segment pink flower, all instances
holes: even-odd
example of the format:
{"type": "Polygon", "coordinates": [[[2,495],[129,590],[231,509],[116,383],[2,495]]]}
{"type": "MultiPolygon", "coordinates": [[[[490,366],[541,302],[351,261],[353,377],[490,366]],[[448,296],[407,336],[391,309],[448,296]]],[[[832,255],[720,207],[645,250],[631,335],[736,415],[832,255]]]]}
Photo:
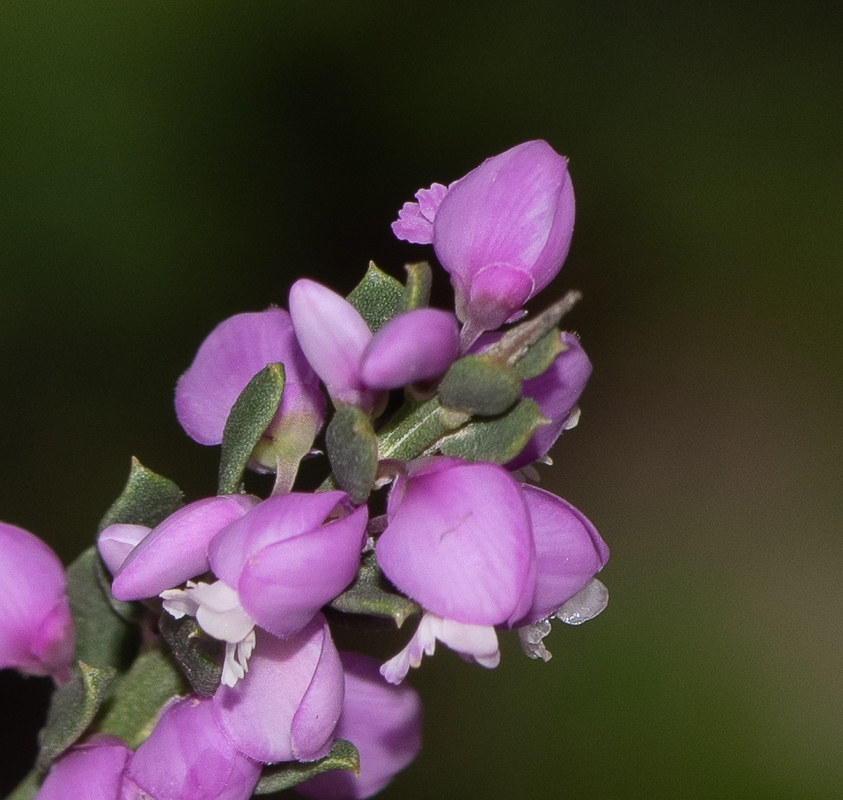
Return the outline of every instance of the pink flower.
{"type": "Polygon", "coordinates": [[[315,800],[361,800],[377,793],[416,757],[421,747],[421,702],[415,691],[407,685],[398,687],[385,684],[378,671],[378,664],[374,659],[355,653],[340,653],[344,672],[345,693],[342,714],[333,735],[352,742],[357,748],[360,760],[359,778],[346,771],[334,771],[322,774],[295,787],[296,791],[315,800]]]}
{"type": "Polygon", "coordinates": [[[289,314],[280,308],[270,308],[262,312],[240,314],[223,321],[204,340],[188,370],[182,375],[176,387],[175,404],[178,419],[189,436],[204,445],[221,444],[225,424],[233,404],[252,377],[270,363],[283,363],[285,372],[284,390],[279,409],[254,453],[260,466],[275,470],[280,459],[286,472],[291,472],[290,485],[299,461],[310,450],[315,436],[321,427],[324,413],[324,399],[318,386],[318,380],[298,345],[289,314]]]}
{"type": "Polygon", "coordinates": [[[158,800],[248,800],[260,776],[261,765],[241,753],[215,723],[212,700],[192,696],[184,699],[171,701],[163,710],[151,734],[139,747],[129,761],[127,776],[147,795],[158,800]]]}
{"type": "Polygon", "coordinates": [[[61,562],[47,544],[21,528],[0,522],[0,584],[3,588],[0,611],[0,668],[15,668],[27,674],[50,675],[60,684],[71,678],[71,663],[74,652],[74,632],[66,593],[66,576],[61,562]]]}
{"type": "Polygon", "coordinates": [[[227,736],[241,752],[255,760],[268,763],[293,760],[310,761],[326,756],[330,748],[333,732],[341,713],[343,701],[343,675],[342,666],[324,618],[320,613],[292,639],[282,640],[261,631],[245,677],[233,687],[221,685],[213,698],[214,719],[227,736]]]}
{"type": "Polygon", "coordinates": [[[74,746],[64,753],[53,765],[34,800],[120,800],[127,797],[134,800],[133,795],[125,782],[124,773],[131,751],[117,737],[98,737],[84,744],[74,746]],[[121,794],[125,787],[127,794],[121,794]]]}
{"type": "Polygon", "coordinates": [[[519,145],[488,160],[446,189],[440,183],[417,193],[418,203],[406,203],[392,227],[397,237],[416,243],[432,243],[440,263],[450,274],[456,297],[457,315],[465,325],[462,337],[465,350],[482,331],[496,328],[519,311],[524,304],[555,277],[566,257],[572,236],[574,217],[574,196],[565,158],[559,155],[544,141],[536,140],[519,145]]]}
{"type": "Polygon", "coordinates": [[[289,301],[293,323],[302,348],[313,368],[324,382],[335,405],[354,405],[369,413],[381,407],[385,399],[384,390],[398,388],[410,383],[433,379],[444,373],[457,356],[458,332],[455,318],[450,312],[427,308],[409,310],[398,314],[373,334],[357,310],[342,296],[313,281],[301,279],[291,287],[289,301]]]}

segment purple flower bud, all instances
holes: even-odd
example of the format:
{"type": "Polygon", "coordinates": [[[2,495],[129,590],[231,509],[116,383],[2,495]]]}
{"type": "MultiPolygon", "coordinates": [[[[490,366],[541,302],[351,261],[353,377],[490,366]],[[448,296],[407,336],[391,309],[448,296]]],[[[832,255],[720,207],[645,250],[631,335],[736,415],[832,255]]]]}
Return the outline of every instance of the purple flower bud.
{"type": "Polygon", "coordinates": [[[534,578],[535,560],[529,517],[519,487],[506,470],[499,466],[482,462],[469,463],[457,458],[433,457],[412,462],[407,476],[397,477],[388,504],[388,525],[376,545],[378,561],[385,574],[400,590],[437,615],[471,625],[497,625],[526,610],[522,595],[534,578]]]}
{"type": "Polygon", "coordinates": [[[364,543],[367,518],[366,505],[354,510],[344,492],[334,491],[312,494],[294,493],[270,497],[220,532],[214,539],[209,549],[210,565],[216,575],[237,592],[242,609],[260,626],[282,638],[290,637],[303,628],[323,605],[339,594],[355,577],[364,543]]]}
{"type": "Polygon", "coordinates": [[[443,374],[458,355],[459,333],[456,319],[452,313],[436,309],[421,308],[400,313],[390,320],[376,333],[363,352],[360,368],[361,377],[365,384],[376,389],[388,389],[397,388],[420,381],[430,380],[443,374]]]}
{"type": "Polygon", "coordinates": [[[232,688],[221,684],[213,698],[214,718],[240,751],[255,760],[268,763],[292,760],[309,761],[324,757],[329,751],[333,732],[342,710],[343,696],[343,670],[324,618],[320,613],[295,637],[287,641],[259,630],[256,646],[249,663],[249,672],[232,688]]]}
{"type": "MultiPolygon", "coordinates": [[[[257,502],[256,498],[246,495],[228,495],[199,500],[178,510],[157,526],[134,547],[116,571],[111,591],[116,599],[127,601],[153,597],[164,591],[208,570],[208,545],[212,538],[224,527],[247,512],[257,502]]],[[[116,533],[109,526],[100,536],[100,548],[108,550],[114,537],[126,530],[122,525],[116,533]]]]}
{"type": "Polygon", "coordinates": [[[595,528],[583,514],[564,500],[546,491],[527,484],[521,484],[522,492],[530,514],[536,551],[537,566],[536,579],[528,611],[510,620],[509,627],[520,627],[549,617],[568,600],[579,592],[608,561],[610,551],[595,528]]]}
{"type": "Polygon", "coordinates": [[[131,753],[124,743],[115,737],[99,737],[81,745],[76,745],[64,753],[53,765],[34,800],[121,800],[121,792],[124,782],[124,770],[131,753]]]}
{"type": "Polygon", "coordinates": [[[360,758],[360,776],[356,777],[347,771],[334,771],[322,774],[295,787],[296,791],[308,797],[320,800],[361,800],[375,794],[387,785],[394,776],[411,762],[419,752],[421,743],[421,702],[415,691],[406,685],[399,688],[385,684],[378,671],[376,660],[354,653],[341,653],[345,684],[345,696],[341,716],[333,737],[349,740],[357,747],[360,758]]]}
{"type": "MultiPolygon", "coordinates": [[[[284,393],[277,413],[266,434],[271,443],[263,442],[264,450],[280,449],[283,458],[296,464],[311,448],[313,439],[321,426],[324,414],[324,399],[318,387],[318,380],[297,343],[289,313],[277,307],[261,312],[236,315],[220,323],[202,343],[193,362],[177,383],[175,401],[177,417],[188,435],[201,444],[212,445],[221,443],[226,421],[233,404],[252,377],[270,363],[283,363],[285,371],[284,393]]],[[[272,453],[266,453],[264,467],[275,468],[275,460],[272,453]]]]}
{"type": "Polygon", "coordinates": [[[360,376],[360,360],[373,335],[360,314],[346,299],[324,286],[308,279],[300,279],[292,285],[289,295],[290,313],[298,340],[310,364],[325,384],[334,403],[358,406],[367,412],[371,412],[380,399],[380,394],[367,387],[360,376]]]}
{"type": "Polygon", "coordinates": [[[482,331],[496,328],[516,313],[524,303],[549,283],[558,272],[568,252],[574,223],[574,196],[565,158],[559,155],[543,140],[525,142],[487,161],[450,186],[445,194],[436,184],[426,193],[418,193],[418,211],[406,203],[392,229],[398,237],[419,243],[432,242],[440,263],[450,274],[456,297],[457,316],[467,325],[462,335],[465,348],[482,331]]]}
{"type": "Polygon", "coordinates": [[[151,734],[139,747],[129,762],[127,774],[143,791],[156,800],[248,800],[260,776],[261,765],[241,754],[214,721],[211,699],[202,699],[194,696],[172,702],[164,708],[151,734]]]}
{"type": "Polygon", "coordinates": [[[576,335],[563,331],[561,339],[568,349],[558,355],[547,371],[522,383],[522,396],[535,400],[544,417],[551,420],[550,425],[544,425],[537,430],[518,457],[506,465],[509,470],[519,469],[545,456],[563,431],[575,421],[574,409],[592,371],[591,363],[582,348],[576,335]]]}
{"type": "Polygon", "coordinates": [[[48,545],[23,529],[0,522],[0,584],[3,588],[0,611],[0,668],[15,668],[27,674],[52,676],[60,684],[71,678],[70,666],[74,651],[74,632],[66,594],[66,577],[61,562],[48,545]]]}

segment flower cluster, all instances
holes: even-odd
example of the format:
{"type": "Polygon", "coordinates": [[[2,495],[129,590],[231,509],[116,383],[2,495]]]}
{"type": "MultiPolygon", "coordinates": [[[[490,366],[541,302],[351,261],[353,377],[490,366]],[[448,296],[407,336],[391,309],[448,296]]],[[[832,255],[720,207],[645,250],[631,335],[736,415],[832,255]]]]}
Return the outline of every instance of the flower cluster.
{"type": "Polygon", "coordinates": [[[47,546],[20,528],[0,524],[0,574],[5,586],[0,666],[53,676],[59,686],[31,787],[39,800],[70,797],[236,800],[291,786],[311,798],[364,798],[377,792],[420,751],[420,700],[404,679],[441,642],[468,660],[493,669],[500,661],[498,633],[515,629],[527,656],[549,660],[543,641],[553,618],[577,625],[602,611],[608,593],[595,576],[608,560],[608,549],[588,518],[564,500],[529,483],[562,431],[574,426],[591,365],[576,336],[557,327],[576,297],[573,293],[526,320],[523,305],[554,278],[566,257],[573,229],[574,199],[566,161],[544,141],[532,141],[496,156],[448,187],[436,183],[403,207],[392,229],[399,238],[432,246],[455,291],[455,313],[428,307],[432,272],[425,262],[408,266],[406,285],[372,267],[348,299],[306,278],[291,286],[287,307],[231,316],[210,333],[176,386],[175,409],[184,431],[202,445],[222,445],[218,494],[184,504],[176,485],[135,463],[128,485],[101,523],[97,544],[66,572],[47,546]],[[375,616],[395,624],[418,619],[405,647],[381,664],[362,654],[336,650],[330,627],[361,622],[375,616]],[[298,476],[301,460],[325,455],[327,479],[314,491],[303,491],[298,476]],[[247,490],[246,468],[276,476],[269,496],[247,490]]]}

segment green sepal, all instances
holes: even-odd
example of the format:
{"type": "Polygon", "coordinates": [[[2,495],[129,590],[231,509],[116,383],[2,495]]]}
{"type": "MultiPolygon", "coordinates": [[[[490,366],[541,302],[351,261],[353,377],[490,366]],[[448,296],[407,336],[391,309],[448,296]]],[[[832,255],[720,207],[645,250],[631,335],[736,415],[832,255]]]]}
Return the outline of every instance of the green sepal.
{"type": "Polygon", "coordinates": [[[446,456],[456,456],[468,461],[483,461],[504,464],[515,458],[525,447],[536,430],[549,422],[542,414],[536,402],[529,398],[524,398],[510,410],[500,417],[473,421],[457,431],[444,437],[436,444],[434,449],[446,456]]]}
{"type": "Polygon", "coordinates": [[[254,375],[238,396],[229,413],[223,431],[218,490],[220,495],[233,494],[238,491],[243,473],[254,449],[276,414],[282,397],[285,380],[285,372],[282,363],[270,364],[254,375]]]}
{"type": "Polygon", "coordinates": [[[390,319],[402,310],[402,300],[404,288],[400,282],[377,268],[374,262],[370,262],[365,276],[346,298],[361,315],[372,332],[376,332],[390,319]]]}
{"type": "Polygon", "coordinates": [[[143,467],[133,456],[129,478],[120,495],[113,503],[99,523],[98,532],[115,523],[135,524],[154,527],[183,505],[182,493],[175,483],[143,467]]]}
{"type": "Polygon", "coordinates": [[[111,594],[110,583],[94,545],[81,553],[67,569],[67,592],[75,633],[75,655],[77,659],[92,667],[104,669],[113,667],[119,669],[126,664],[135,650],[139,637],[138,627],[130,622],[139,615],[139,606],[114,600],[111,594]]]}
{"type": "Polygon", "coordinates": [[[521,381],[513,368],[507,364],[492,360],[483,355],[468,355],[452,364],[439,386],[439,398],[443,407],[470,415],[493,416],[503,413],[517,401],[521,393],[521,381]]]}
{"type": "Polygon", "coordinates": [[[194,618],[186,615],[178,619],[163,610],[159,622],[159,630],[169,646],[176,661],[195,692],[204,697],[212,696],[220,684],[225,646],[224,642],[212,638],[205,634],[194,618]]]}
{"type": "Polygon", "coordinates": [[[353,406],[345,406],[337,409],[326,431],[326,448],[332,472],[338,486],[349,494],[353,504],[360,505],[366,501],[374,483],[378,464],[378,442],[369,417],[361,410],[353,406]]]}
{"type": "Polygon", "coordinates": [[[135,749],[149,736],[156,722],[161,708],[170,698],[184,692],[184,683],[174,664],[159,650],[151,650],[138,656],[127,673],[115,682],[106,704],[107,710],[98,728],[99,732],[114,735],[122,739],[128,747],[135,749]]]}
{"type": "Polygon", "coordinates": [[[432,283],[432,271],[427,261],[404,265],[407,273],[407,283],[403,290],[401,301],[401,311],[428,307],[432,283]]]}
{"type": "Polygon", "coordinates": [[[400,413],[379,432],[379,455],[381,459],[409,460],[417,457],[429,448],[431,444],[447,433],[461,425],[468,419],[467,415],[451,412],[443,408],[437,396],[404,414],[400,413]]]}
{"type": "Polygon", "coordinates": [[[523,380],[527,380],[544,373],[552,364],[558,355],[568,349],[567,345],[563,343],[559,329],[553,328],[542,336],[539,340],[529,347],[525,354],[514,364],[515,373],[523,380]]]}
{"type": "Polygon", "coordinates": [[[24,778],[12,791],[6,798],[6,800],[32,800],[37,793],[40,787],[40,777],[37,771],[32,769],[24,778]]]}
{"type": "Polygon", "coordinates": [[[295,786],[320,774],[335,770],[345,770],[359,776],[359,755],[355,746],[350,741],[335,739],[329,754],[321,759],[311,762],[291,762],[265,768],[261,777],[254,791],[255,796],[275,793],[295,786]]]}
{"type": "Polygon", "coordinates": [[[371,615],[390,618],[395,621],[396,626],[400,628],[406,619],[412,615],[421,612],[421,608],[412,600],[385,590],[382,585],[382,576],[374,552],[370,551],[363,555],[359,569],[352,585],[330,603],[331,608],[346,613],[371,615]]]}
{"type": "Polygon", "coordinates": [[[39,734],[40,749],[36,762],[36,770],[40,773],[46,772],[50,764],[78,740],[90,725],[104,699],[110,684],[116,674],[114,669],[99,669],[78,661],[79,672],[67,683],[57,689],[53,695],[45,726],[39,734]]]}

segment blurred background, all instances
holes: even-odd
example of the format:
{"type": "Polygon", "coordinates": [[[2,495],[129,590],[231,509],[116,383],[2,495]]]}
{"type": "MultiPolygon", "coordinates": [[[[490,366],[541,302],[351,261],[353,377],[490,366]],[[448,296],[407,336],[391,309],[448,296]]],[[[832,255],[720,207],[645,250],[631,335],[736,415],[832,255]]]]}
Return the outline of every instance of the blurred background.
{"type": "MultiPolygon", "coordinates": [[[[433,253],[395,240],[388,226],[419,187],[458,178],[486,158],[528,139],[543,138],[568,157],[577,197],[577,225],[568,263],[533,309],[573,287],[585,297],[569,318],[595,365],[579,427],[560,440],[541,484],[567,498],[592,518],[613,551],[602,578],[612,593],[607,612],[581,628],[554,627],[549,664],[525,660],[512,636],[504,637],[502,664],[495,672],[464,664],[444,648],[410,677],[426,707],[423,754],[381,797],[414,798],[840,798],[843,794],[843,447],[843,315],[843,157],[843,17],[834,3],[668,2],[292,2],[198,3],[5,0],[0,14],[0,518],[41,535],[67,563],[91,542],[97,522],[123,486],[132,456],[178,483],[191,500],[214,492],[218,453],[189,441],[172,415],[172,388],[206,334],[225,316],[285,303],[290,282],[305,274],[348,292],[372,260],[398,278],[405,263],[433,253]]],[[[28,770],[50,685],[0,672],[1,708],[12,739],[0,752],[3,794],[28,770]]],[[[436,301],[450,303],[447,279],[439,272],[436,301]]]]}

